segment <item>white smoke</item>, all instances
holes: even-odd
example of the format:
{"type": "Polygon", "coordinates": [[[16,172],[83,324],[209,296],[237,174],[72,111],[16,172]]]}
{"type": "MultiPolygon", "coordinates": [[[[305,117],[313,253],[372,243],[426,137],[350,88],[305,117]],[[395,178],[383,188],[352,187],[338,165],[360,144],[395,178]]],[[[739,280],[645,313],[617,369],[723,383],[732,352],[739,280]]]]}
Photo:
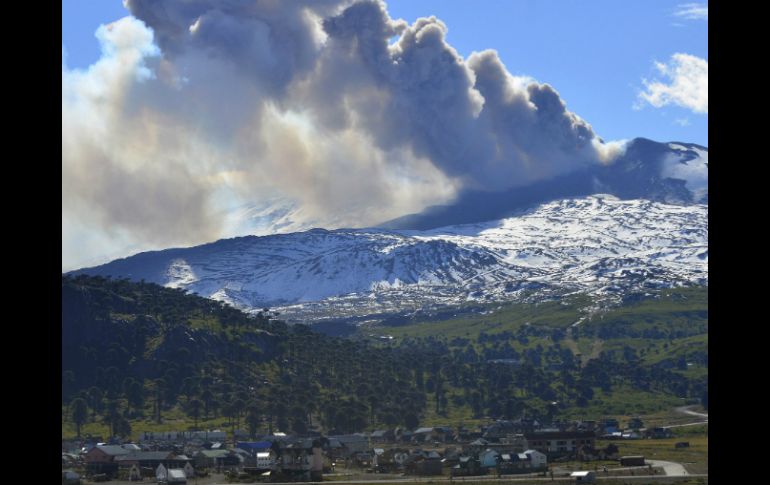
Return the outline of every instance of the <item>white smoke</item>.
{"type": "Polygon", "coordinates": [[[295,204],[291,229],[311,224],[329,227],[369,225],[449,200],[463,189],[496,190],[523,185],[608,160],[618,153],[618,147],[601,142],[587,123],[569,111],[553,87],[510,75],[494,50],[474,53],[465,60],[445,39],[447,27],[435,17],[418,19],[413,25],[389,17],[384,2],[340,0],[254,1],[236,0],[126,0],[132,15],[100,29],[97,35],[102,45],[102,58],[87,70],[68,69],[63,55],[62,114],[63,224],[88,228],[102,238],[112,235],[122,244],[148,248],[195,244],[233,235],[244,226],[227,218],[235,211],[275,197],[295,204]]]}

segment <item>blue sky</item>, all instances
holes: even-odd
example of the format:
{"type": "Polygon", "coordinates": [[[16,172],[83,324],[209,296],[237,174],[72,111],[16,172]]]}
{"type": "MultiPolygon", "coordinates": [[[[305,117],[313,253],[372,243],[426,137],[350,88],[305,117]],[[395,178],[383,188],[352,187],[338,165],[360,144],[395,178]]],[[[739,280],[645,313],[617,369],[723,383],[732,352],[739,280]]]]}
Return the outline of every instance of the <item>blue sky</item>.
{"type": "MultiPolygon", "coordinates": [[[[447,40],[466,58],[471,52],[491,48],[496,49],[511,74],[530,76],[541,82],[550,84],[560,93],[568,108],[590,123],[598,134],[606,140],[626,139],[641,136],[660,141],[682,141],[708,145],[708,116],[677,105],[668,105],[656,108],[648,104],[638,108],[638,93],[644,89],[643,78],[651,81],[661,78],[654,62],[668,63],[674,54],[682,53],[708,60],[708,21],[677,13],[696,6],[686,1],[653,0],[391,0],[387,2],[391,18],[402,18],[411,23],[418,17],[435,15],[448,26],[447,40]]],[[[112,22],[128,14],[120,0],[62,0],[62,43],[67,53],[67,63],[70,68],[86,67],[99,58],[99,45],[94,33],[100,24],[112,22]]]]}

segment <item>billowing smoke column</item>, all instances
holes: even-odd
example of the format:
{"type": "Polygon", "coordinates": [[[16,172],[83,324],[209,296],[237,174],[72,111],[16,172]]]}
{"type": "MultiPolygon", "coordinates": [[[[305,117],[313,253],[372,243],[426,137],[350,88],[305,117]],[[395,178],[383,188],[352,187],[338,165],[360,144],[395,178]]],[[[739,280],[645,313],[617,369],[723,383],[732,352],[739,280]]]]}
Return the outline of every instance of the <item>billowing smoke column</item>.
{"type": "Polygon", "coordinates": [[[557,92],[549,86],[514,78],[506,70],[495,51],[474,52],[466,62],[445,40],[446,26],[435,17],[418,19],[412,26],[390,19],[383,4],[365,0],[350,6],[337,16],[326,19],[323,24],[329,39],[311,87],[338,87],[325,93],[315,92],[315,99],[323,99],[325,111],[341,105],[359,115],[360,127],[368,132],[380,147],[409,146],[417,154],[428,158],[444,173],[484,189],[499,189],[519,185],[579,168],[583,164],[609,160],[611,150],[599,141],[588,124],[566,109],[557,92]],[[391,47],[387,39],[399,34],[399,40],[391,47]],[[371,102],[373,91],[380,103],[371,102]],[[352,74],[340,77],[339,72],[352,74]]]}
{"type": "Polygon", "coordinates": [[[282,222],[285,231],[310,223],[328,226],[368,225],[449,200],[464,189],[498,190],[523,185],[611,159],[620,147],[602,143],[587,123],[568,111],[553,87],[510,75],[494,51],[488,50],[463,58],[445,40],[447,27],[435,17],[418,19],[413,25],[389,17],[384,2],[369,0],[126,0],[131,16],[99,29],[104,56],[86,71],[68,69],[63,61],[62,111],[63,129],[63,220],[68,227],[89,227],[105,238],[122,238],[144,247],[199,243],[242,232],[245,227],[231,217],[235,209],[273,198],[292,201],[295,209],[282,222]]]}

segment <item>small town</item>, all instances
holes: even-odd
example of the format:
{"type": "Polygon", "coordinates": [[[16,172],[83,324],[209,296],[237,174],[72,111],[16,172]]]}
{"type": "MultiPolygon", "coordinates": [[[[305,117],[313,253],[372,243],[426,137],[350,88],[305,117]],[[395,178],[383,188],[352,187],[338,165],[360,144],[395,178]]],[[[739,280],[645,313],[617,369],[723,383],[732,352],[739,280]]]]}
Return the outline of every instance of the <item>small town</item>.
{"type": "MultiPolygon", "coordinates": [[[[98,438],[62,442],[63,483],[143,481],[162,483],[196,483],[315,482],[327,480],[379,480],[399,478],[439,477],[456,478],[489,476],[501,478],[507,476],[567,478],[576,483],[593,482],[598,476],[629,475],[671,475],[662,464],[639,455],[622,455],[617,442],[621,440],[670,439],[674,436],[668,427],[645,428],[642,419],[632,418],[622,428],[617,420],[558,422],[545,428],[535,419],[502,420],[473,429],[436,426],[407,430],[402,428],[377,430],[369,433],[323,435],[312,431],[300,436],[277,432],[251,439],[246,431],[238,430],[233,433],[221,431],[142,432],[138,442],[100,442],[98,438]],[[598,446],[597,441],[609,442],[606,446],[598,446]]],[[[675,442],[675,448],[689,447],[688,441],[675,442]]]]}

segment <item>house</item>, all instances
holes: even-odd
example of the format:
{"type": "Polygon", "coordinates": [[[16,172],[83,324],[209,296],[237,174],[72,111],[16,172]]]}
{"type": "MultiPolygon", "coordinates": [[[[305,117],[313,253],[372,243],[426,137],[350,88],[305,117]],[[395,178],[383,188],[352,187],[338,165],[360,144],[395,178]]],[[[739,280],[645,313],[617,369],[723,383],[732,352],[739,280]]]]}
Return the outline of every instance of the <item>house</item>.
{"type": "Polygon", "coordinates": [[[492,449],[488,449],[478,454],[478,458],[482,468],[496,468],[500,454],[500,453],[492,449]]]}
{"type": "Polygon", "coordinates": [[[414,430],[413,434],[412,441],[416,443],[420,443],[433,441],[432,437],[434,428],[430,427],[422,427],[414,430]]]}
{"type": "Polygon", "coordinates": [[[103,473],[110,477],[114,476],[118,470],[118,463],[114,461],[116,457],[130,454],[131,451],[117,445],[97,445],[92,448],[85,454],[86,470],[89,475],[99,474],[103,473]]]}
{"type": "Polygon", "coordinates": [[[321,444],[319,440],[304,439],[299,439],[281,446],[280,450],[279,467],[280,474],[288,479],[298,479],[319,481],[321,479],[323,467],[323,458],[321,444]]]}
{"type": "Polygon", "coordinates": [[[323,446],[324,449],[331,459],[335,460],[343,458],[346,456],[346,450],[342,443],[338,439],[334,438],[328,438],[325,442],[323,446]]]}
{"type": "Polygon", "coordinates": [[[528,449],[522,453],[530,459],[531,467],[536,470],[543,470],[547,468],[547,456],[543,453],[534,449],[528,449]]]}
{"type": "Polygon", "coordinates": [[[341,455],[345,457],[348,457],[356,453],[365,452],[369,450],[369,440],[364,436],[360,434],[354,434],[348,435],[329,436],[329,440],[336,439],[341,444],[343,449],[341,455]]]}
{"type": "Polygon", "coordinates": [[[142,451],[130,453],[125,455],[117,456],[114,461],[122,468],[130,469],[134,465],[140,469],[149,467],[155,469],[162,463],[166,468],[180,468],[190,461],[189,458],[175,455],[172,451],[142,451]]]}
{"type": "Polygon", "coordinates": [[[239,467],[241,464],[241,459],[236,455],[227,450],[202,450],[194,455],[195,467],[198,468],[214,468],[220,471],[224,469],[233,469],[239,467]]]}
{"type": "Polygon", "coordinates": [[[409,461],[410,457],[408,450],[401,448],[390,448],[392,449],[382,450],[381,454],[375,448],[376,464],[376,468],[378,472],[393,472],[403,467],[409,461]]]}
{"type": "Polygon", "coordinates": [[[526,452],[520,453],[504,453],[499,456],[497,468],[498,474],[507,474],[528,473],[545,470],[547,467],[546,455],[535,450],[527,450],[526,452]]]}
{"type": "Polygon", "coordinates": [[[533,449],[549,455],[567,455],[576,453],[579,447],[584,446],[593,449],[595,445],[596,436],[594,432],[590,431],[536,431],[529,433],[525,433],[525,437],[530,447],[533,449]]]}
{"type": "Polygon", "coordinates": [[[596,479],[596,474],[591,471],[579,471],[571,473],[570,477],[574,479],[575,483],[594,483],[596,479]]]}
{"type": "Polygon", "coordinates": [[[465,476],[477,476],[487,474],[487,468],[482,468],[481,463],[477,457],[470,456],[459,457],[459,463],[450,469],[450,474],[452,477],[465,476]]]}
{"type": "Polygon", "coordinates": [[[265,470],[270,469],[270,466],[264,467],[266,462],[270,461],[274,464],[278,457],[277,453],[273,449],[273,443],[269,441],[261,441],[257,442],[238,442],[236,445],[236,450],[243,450],[245,459],[244,460],[244,467],[254,468],[265,468],[265,470]]]}
{"type": "Polygon", "coordinates": [[[484,450],[488,448],[490,444],[490,442],[482,438],[478,438],[472,442],[468,445],[468,449],[473,453],[479,453],[484,450]]]}
{"type": "Polygon", "coordinates": [[[162,464],[157,467],[155,471],[155,473],[156,479],[158,483],[162,483],[166,481],[168,477],[168,471],[166,467],[165,468],[162,464]]]}

